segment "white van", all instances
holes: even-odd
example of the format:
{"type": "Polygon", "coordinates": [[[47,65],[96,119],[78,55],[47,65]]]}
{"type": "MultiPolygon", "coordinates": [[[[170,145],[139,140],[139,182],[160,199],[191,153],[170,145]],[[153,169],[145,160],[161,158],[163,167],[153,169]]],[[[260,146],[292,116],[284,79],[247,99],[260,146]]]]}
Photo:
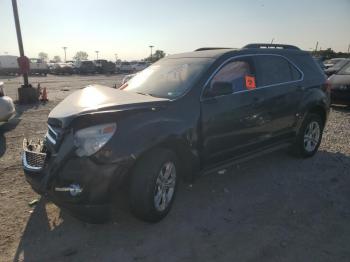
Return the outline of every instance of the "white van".
{"type": "MultiPolygon", "coordinates": [[[[0,56],[0,75],[10,75],[19,74],[19,66],[17,61],[18,57],[17,56],[7,55],[4,55],[0,56]]],[[[33,58],[30,59],[30,74],[40,74],[47,75],[48,72],[49,74],[49,68],[47,63],[41,59],[33,58]]]]}
{"type": "Polygon", "coordinates": [[[7,55],[0,55],[0,75],[10,75],[19,73],[19,68],[17,60],[18,57],[17,56],[7,55]]]}

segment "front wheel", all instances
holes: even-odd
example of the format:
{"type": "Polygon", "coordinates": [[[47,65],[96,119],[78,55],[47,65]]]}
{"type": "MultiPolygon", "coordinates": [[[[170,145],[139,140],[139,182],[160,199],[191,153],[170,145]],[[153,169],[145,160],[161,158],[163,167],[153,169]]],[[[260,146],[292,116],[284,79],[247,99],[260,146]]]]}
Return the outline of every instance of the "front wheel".
{"type": "Polygon", "coordinates": [[[131,210],[138,218],[148,222],[158,222],[167,215],[170,210],[175,197],[178,182],[177,165],[177,160],[175,155],[172,151],[164,149],[155,149],[145,155],[136,165],[131,176],[129,195],[131,210]]]}
{"type": "Polygon", "coordinates": [[[311,113],[306,116],[303,122],[296,139],[293,150],[296,155],[305,158],[313,156],[317,151],[319,147],[321,142],[324,125],[324,121],[322,119],[318,114],[311,113]]]}

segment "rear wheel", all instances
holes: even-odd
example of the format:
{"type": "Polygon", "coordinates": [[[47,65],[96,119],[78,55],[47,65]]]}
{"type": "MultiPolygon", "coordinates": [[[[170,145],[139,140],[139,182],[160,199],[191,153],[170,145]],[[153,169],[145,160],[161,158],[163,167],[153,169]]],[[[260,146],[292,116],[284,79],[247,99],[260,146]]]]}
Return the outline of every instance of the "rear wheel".
{"type": "Polygon", "coordinates": [[[177,165],[177,160],[175,154],[171,151],[164,149],[155,149],[148,153],[136,164],[131,177],[129,195],[131,210],[138,218],[148,222],[157,222],[166,216],[170,210],[175,197],[178,182],[177,165]]]}
{"type": "Polygon", "coordinates": [[[293,150],[296,155],[304,158],[313,156],[317,151],[319,147],[321,142],[324,125],[324,121],[322,119],[319,115],[314,113],[309,113],[306,117],[303,122],[298,135],[295,142],[293,150]]]}

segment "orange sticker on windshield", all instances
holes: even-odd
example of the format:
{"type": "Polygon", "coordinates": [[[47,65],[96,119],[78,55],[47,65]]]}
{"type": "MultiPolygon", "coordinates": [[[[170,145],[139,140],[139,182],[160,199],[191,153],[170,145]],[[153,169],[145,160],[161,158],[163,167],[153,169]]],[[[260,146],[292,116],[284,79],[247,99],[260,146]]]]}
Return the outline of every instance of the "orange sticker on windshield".
{"type": "Polygon", "coordinates": [[[250,90],[254,89],[256,88],[255,77],[253,76],[247,76],[249,75],[245,76],[245,84],[247,89],[250,90]]]}

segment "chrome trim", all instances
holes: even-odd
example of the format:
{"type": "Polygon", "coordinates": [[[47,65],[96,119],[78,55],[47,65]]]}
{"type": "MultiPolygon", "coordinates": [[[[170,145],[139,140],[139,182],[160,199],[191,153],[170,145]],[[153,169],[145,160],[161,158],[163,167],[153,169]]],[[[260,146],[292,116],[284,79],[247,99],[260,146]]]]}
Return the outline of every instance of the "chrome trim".
{"type": "Polygon", "coordinates": [[[248,54],[246,55],[240,55],[228,58],[212,73],[202,88],[200,98],[200,102],[205,101],[210,99],[217,98],[224,96],[232,95],[241,93],[246,92],[251,92],[262,89],[270,87],[279,86],[285,84],[300,82],[304,80],[304,74],[298,66],[292,61],[288,58],[282,55],[276,54],[248,54]],[[203,95],[205,89],[209,83],[218,71],[222,69],[226,64],[238,58],[245,57],[254,57],[256,56],[277,56],[281,57],[286,60],[290,63],[300,72],[301,76],[300,80],[296,80],[270,85],[258,87],[256,89],[250,90],[243,90],[231,93],[232,94],[223,95],[212,97],[204,98],[203,95]]]}
{"type": "Polygon", "coordinates": [[[48,137],[48,139],[51,143],[55,145],[56,143],[56,141],[50,136],[48,132],[47,132],[45,136],[47,139],[48,137]]]}
{"type": "MultiPolygon", "coordinates": [[[[55,145],[56,144],[56,140],[54,138],[50,136],[49,131],[48,133],[47,131],[46,136],[51,143],[55,145]]],[[[53,133],[56,135],[56,139],[57,138],[57,134],[58,135],[56,131],[49,125],[48,124],[48,129],[53,133]]]]}
{"type": "Polygon", "coordinates": [[[57,132],[55,132],[53,128],[49,125],[48,124],[48,128],[57,136],[57,132]]]}
{"type": "MultiPolygon", "coordinates": [[[[22,160],[24,168],[30,171],[39,171],[43,169],[43,167],[35,167],[28,164],[26,157],[26,149],[22,154],[22,160]]],[[[46,155],[45,153],[44,153],[37,153],[35,154],[46,155]]]]}

